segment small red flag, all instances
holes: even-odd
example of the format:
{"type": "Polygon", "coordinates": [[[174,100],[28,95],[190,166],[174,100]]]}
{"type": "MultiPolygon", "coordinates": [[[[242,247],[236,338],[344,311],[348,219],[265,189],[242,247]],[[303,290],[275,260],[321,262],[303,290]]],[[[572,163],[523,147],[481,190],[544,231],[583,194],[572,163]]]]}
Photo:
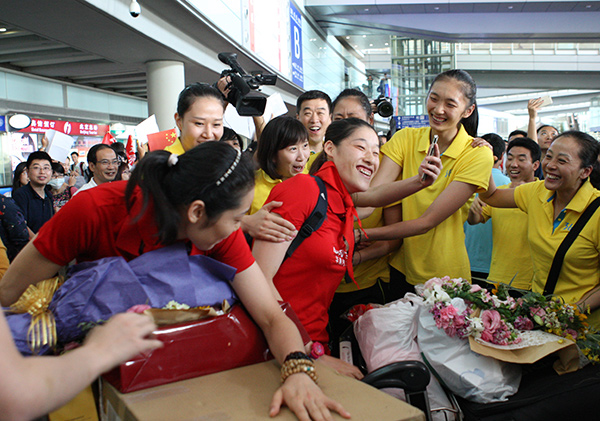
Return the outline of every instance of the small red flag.
{"type": "Polygon", "coordinates": [[[169,130],[159,132],[147,135],[149,149],[150,151],[163,150],[168,146],[173,144],[177,140],[177,136],[176,129],[174,128],[169,130]]]}
{"type": "Polygon", "coordinates": [[[102,145],[103,144],[109,145],[116,142],[117,141],[115,137],[108,131],[107,131],[104,136],[102,141],[102,145]]]}
{"type": "Polygon", "coordinates": [[[136,148],[134,145],[134,141],[131,135],[129,135],[128,140],[126,146],[126,152],[128,159],[129,166],[131,166],[135,163],[136,157],[136,148]]]}

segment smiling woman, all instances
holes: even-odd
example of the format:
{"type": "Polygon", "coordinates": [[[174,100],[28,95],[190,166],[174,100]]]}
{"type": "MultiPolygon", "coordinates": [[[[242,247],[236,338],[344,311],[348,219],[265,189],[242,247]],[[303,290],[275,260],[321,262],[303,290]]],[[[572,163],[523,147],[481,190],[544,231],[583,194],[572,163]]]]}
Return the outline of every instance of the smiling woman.
{"type": "MultiPolygon", "coordinates": [[[[322,225],[300,244],[289,258],[283,259],[292,240],[279,243],[258,240],[254,242],[253,253],[259,265],[271,283],[274,294],[291,304],[314,343],[320,343],[328,349],[328,335],[326,329],[328,318],[327,312],[337,287],[347,271],[352,278],[352,257],[354,249],[353,223],[356,212],[350,194],[367,190],[371,180],[379,167],[379,142],[376,132],[367,122],[354,118],[333,122],[327,129],[323,151],[311,169],[324,182],[327,195],[327,213],[322,225]]],[[[321,194],[316,179],[308,175],[299,174],[274,187],[267,201],[277,201],[283,204],[272,211],[292,223],[298,231],[312,212],[321,194]]],[[[431,176],[426,184],[421,184],[418,177],[384,186],[374,192],[372,206],[380,206],[412,193],[430,184],[440,170],[431,164],[428,171],[431,176]],[[374,203],[381,199],[384,203],[374,203]]],[[[324,356],[323,361],[343,373],[360,379],[361,375],[357,368],[332,357],[324,356]]]]}

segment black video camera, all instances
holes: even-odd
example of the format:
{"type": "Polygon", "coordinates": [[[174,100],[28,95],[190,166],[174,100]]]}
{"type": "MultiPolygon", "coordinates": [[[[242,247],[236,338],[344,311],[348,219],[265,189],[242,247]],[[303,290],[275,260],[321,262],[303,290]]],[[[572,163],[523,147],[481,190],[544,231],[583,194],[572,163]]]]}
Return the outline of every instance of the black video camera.
{"type": "Polygon", "coordinates": [[[389,117],[393,115],[394,109],[392,104],[389,98],[387,98],[382,95],[381,94],[378,98],[373,101],[377,109],[377,113],[381,116],[385,118],[389,117]]]}
{"type": "Polygon", "coordinates": [[[237,111],[240,116],[259,116],[263,114],[266,104],[266,97],[251,90],[258,90],[261,85],[275,85],[277,80],[277,75],[264,73],[257,71],[247,74],[237,61],[237,54],[233,53],[219,53],[218,57],[220,61],[230,66],[230,69],[223,70],[221,77],[229,76],[231,81],[226,88],[230,90],[227,96],[227,101],[235,106],[237,111]]]}

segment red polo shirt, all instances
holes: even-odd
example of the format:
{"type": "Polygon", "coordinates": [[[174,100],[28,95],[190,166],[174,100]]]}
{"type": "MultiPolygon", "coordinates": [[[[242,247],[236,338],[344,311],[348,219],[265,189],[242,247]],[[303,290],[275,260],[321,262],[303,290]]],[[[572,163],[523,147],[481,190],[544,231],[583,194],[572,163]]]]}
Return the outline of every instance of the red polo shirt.
{"type": "MultiPolygon", "coordinates": [[[[344,277],[348,260],[347,246],[343,236],[346,211],[341,194],[328,183],[326,183],[328,198],[327,216],[322,226],[309,237],[303,241],[291,257],[284,261],[275,276],[273,282],[284,301],[289,302],[313,341],[328,342],[326,327],[328,323],[328,310],[336,289],[344,277]]],[[[272,210],[292,223],[298,230],[314,209],[319,193],[319,188],[315,180],[308,175],[299,174],[274,187],[266,203],[275,200],[283,202],[282,206],[272,210]]]]}
{"type": "MultiPolygon", "coordinates": [[[[142,206],[142,196],[139,188],[134,194],[131,210],[127,211],[125,200],[126,181],[120,181],[106,184],[82,192],[73,197],[57,214],[44,225],[34,240],[34,246],[46,258],[59,265],[65,265],[75,259],[79,262],[97,260],[105,257],[122,256],[128,261],[144,253],[166,246],[158,242],[157,229],[151,203],[139,220],[135,220],[142,206]]],[[[240,272],[248,268],[254,261],[241,230],[237,230],[224,240],[208,251],[201,251],[193,247],[192,254],[204,254],[236,268],[240,272]]]]}

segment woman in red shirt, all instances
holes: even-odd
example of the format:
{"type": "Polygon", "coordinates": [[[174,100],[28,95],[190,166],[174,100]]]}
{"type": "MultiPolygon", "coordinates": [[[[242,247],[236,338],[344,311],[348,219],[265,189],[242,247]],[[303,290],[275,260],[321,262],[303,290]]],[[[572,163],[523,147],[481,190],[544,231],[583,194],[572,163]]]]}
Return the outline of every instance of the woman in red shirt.
{"type": "Polygon", "coordinates": [[[178,241],[191,241],[194,252],[208,255],[238,269],[232,285],[242,303],[263,331],[269,343],[270,350],[282,365],[282,371],[285,381],[275,394],[270,409],[270,415],[275,415],[284,401],[298,416],[329,417],[329,408],[346,417],[350,416],[338,403],[328,399],[311,379],[313,368],[298,372],[297,360],[301,361],[301,367],[313,365],[302,358],[304,347],[297,328],[282,312],[258,266],[254,261],[240,229],[240,221],[249,208],[253,196],[254,176],[252,164],[230,145],[218,142],[207,142],[179,156],[165,151],[151,152],[136,167],[129,182],[108,183],[77,195],[41,229],[37,237],[24,248],[15,260],[0,283],[0,300],[4,306],[14,303],[27,286],[51,277],[64,265],[76,258],[78,262],[112,256],[122,256],[128,261],[145,252],[160,248],[178,241]]]}
{"type": "MultiPolygon", "coordinates": [[[[325,182],[327,194],[327,214],[322,226],[305,239],[290,257],[284,261],[284,256],[292,241],[277,243],[258,240],[254,241],[253,254],[272,286],[275,295],[290,303],[314,343],[319,343],[327,347],[328,335],[326,329],[328,321],[327,312],[337,288],[347,272],[352,279],[352,258],[354,247],[353,225],[356,212],[350,194],[366,191],[379,166],[379,141],[376,131],[366,122],[355,117],[333,122],[327,129],[323,151],[313,164],[311,171],[325,182]]],[[[311,176],[299,174],[273,187],[267,202],[276,201],[283,202],[282,206],[273,210],[291,223],[299,230],[314,209],[319,196],[318,184],[311,176]]],[[[439,173],[439,157],[426,157],[420,169],[420,175],[372,189],[365,198],[365,204],[377,207],[392,203],[431,184],[439,173]],[[423,171],[430,176],[422,180],[423,171]]],[[[363,376],[357,368],[325,354],[322,360],[342,373],[359,378],[363,376]]]]}

